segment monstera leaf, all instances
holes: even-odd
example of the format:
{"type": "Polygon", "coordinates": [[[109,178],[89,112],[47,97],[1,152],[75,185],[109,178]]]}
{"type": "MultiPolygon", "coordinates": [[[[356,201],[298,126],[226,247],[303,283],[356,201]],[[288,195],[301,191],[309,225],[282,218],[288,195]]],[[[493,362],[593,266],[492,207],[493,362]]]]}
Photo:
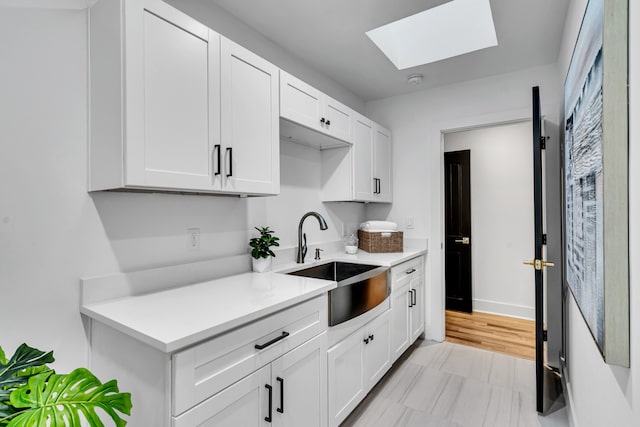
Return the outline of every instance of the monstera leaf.
{"type": "Polygon", "coordinates": [[[29,378],[38,373],[50,370],[44,364],[54,362],[53,352],[46,353],[22,343],[18,348],[13,356],[7,361],[4,351],[0,347],[0,419],[3,418],[2,407],[7,406],[2,403],[8,401],[11,391],[16,388],[26,384],[29,378]]]}
{"type": "Polygon", "coordinates": [[[38,374],[29,378],[27,385],[13,391],[10,397],[10,402],[16,409],[25,409],[13,417],[7,427],[72,426],[80,425],[81,414],[92,427],[105,427],[95,410],[101,409],[111,417],[117,427],[122,427],[127,424],[116,411],[130,416],[132,406],[130,393],[119,393],[116,380],[102,384],[91,372],[84,368],[79,368],[68,374],[56,374],[51,371],[38,374]]]}

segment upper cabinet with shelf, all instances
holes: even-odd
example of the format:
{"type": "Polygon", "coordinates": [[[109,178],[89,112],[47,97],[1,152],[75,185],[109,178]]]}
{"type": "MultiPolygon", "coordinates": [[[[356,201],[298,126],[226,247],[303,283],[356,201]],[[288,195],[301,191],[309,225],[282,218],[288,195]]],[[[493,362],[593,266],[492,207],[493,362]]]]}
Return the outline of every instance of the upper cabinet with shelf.
{"type": "Polygon", "coordinates": [[[192,18],[159,0],[100,0],[90,10],[90,108],[89,191],[119,189],[248,194],[277,194],[279,190],[278,95],[278,68],[236,45],[192,18]]]}
{"type": "Polygon", "coordinates": [[[322,156],[323,190],[322,197],[323,201],[350,201],[392,203],[391,160],[391,133],[386,129],[358,113],[354,113],[353,126],[353,146],[349,149],[337,148],[323,151],[322,156]]]}
{"type": "Polygon", "coordinates": [[[354,112],[348,107],[335,100],[295,77],[281,70],[280,75],[280,112],[282,137],[306,145],[314,146],[322,149],[351,144],[353,139],[353,118],[354,112]]]}

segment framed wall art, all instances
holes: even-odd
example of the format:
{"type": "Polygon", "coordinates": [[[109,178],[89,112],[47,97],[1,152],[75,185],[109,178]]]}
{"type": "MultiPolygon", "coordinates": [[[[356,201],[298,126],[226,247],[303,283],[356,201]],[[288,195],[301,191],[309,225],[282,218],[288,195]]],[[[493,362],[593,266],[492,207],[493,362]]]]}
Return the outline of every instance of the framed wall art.
{"type": "Polygon", "coordinates": [[[629,366],[629,285],[628,224],[628,30],[627,26],[628,0],[589,0],[564,85],[564,114],[565,122],[564,151],[565,237],[565,272],[566,282],[606,362],[622,366],[629,366]]]}

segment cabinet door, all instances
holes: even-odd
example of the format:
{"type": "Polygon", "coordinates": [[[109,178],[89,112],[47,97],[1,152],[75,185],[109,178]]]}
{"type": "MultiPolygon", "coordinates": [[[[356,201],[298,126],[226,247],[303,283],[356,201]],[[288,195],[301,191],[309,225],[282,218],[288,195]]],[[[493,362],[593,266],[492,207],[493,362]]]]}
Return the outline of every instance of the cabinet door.
{"type": "Polygon", "coordinates": [[[273,388],[273,413],[274,425],[294,427],[300,426],[313,427],[325,427],[327,422],[327,408],[326,404],[327,394],[327,346],[326,333],[323,333],[279,358],[272,363],[272,371],[271,384],[273,388]]]}
{"type": "Polygon", "coordinates": [[[359,403],[366,394],[363,370],[364,366],[363,353],[364,348],[363,337],[360,332],[356,332],[338,343],[328,351],[328,402],[329,426],[333,427],[338,426],[359,403]]]}
{"type": "Polygon", "coordinates": [[[288,120],[299,124],[314,130],[323,131],[320,121],[323,113],[323,94],[319,91],[304,82],[285,72],[280,69],[280,116],[288,120]]]}
{"type": "Polygon", "coordinates": [[[221,46],[221,87],[222,105],[221,109],[222,127],[222,145],[220,154],[222,158],[222,189],[229,192],[255,194],[279,194],[279,79],[277,67],[230,40],[222,37],[221,46]]]}
{"type": "Polygon", "coordinates": [[[356,115],[354,122],[354,139],[352,148],[353,164],[354,199],[358,201],[370,201],[374,200],[373,190],[374,192],[374,169],[373,165],[374,159],[373,147],[374,141],[374,123],[361,115],[356,115]]]}
{"type": "Polygon", "coordinates": [[[219,139],[219,35],[191,18],[159,0],[135,0],[125,2],[126,29],[125,70],[126,91],[125,148],[126,156],[125,185],[130,186],[175,189],[212,189],[212,152],[219,139]]]}
{"type": "Polygon", "coordinates": [[[409,324],[410,320],[410,294],[409,290],[410,276],[401,276],[393,286],[391,304],[391,357],[393,362],[398,359],[410,345],[410,328],[409,324]]]}
{"type": "Polygon", "coordinates": [[[375,193],[375,200],[379,202],[392,202],[392,175],[391,171],[392,165],[392,161],[391,132],[376,124],[374,135],[374,176],[378,181],[378,187],[375,193]]]}
{"type": "Polygon", "coordinates": [[[411,342],[413,342],[421,335],[424,330],[425,325],[425,305],[424,282],[424,270],[419,267],[411,276],[411,280],[410,289],[412,289],[414,293],[414,305],[410,308],[411,342]]]}
{"type": "Polygon", "coordinates": [[[271,367],[268,365],[237,382],[185,413],[173,419],[172,427],[235,427],[239,426],[248,427],[266,426],[270,424],[264,420],[268,413],[268,403],[269,391],[265,386],[270,384],[270,377],[271,367]]]}
{"type": "Polygon", "coordinates": [[[352,135],[353,127],[352,123],[354,113],[350,108],[326,95],[325,94],[323,106],[324,131],[331,136],[350,143],[354,140],[352,135]]]}
{"type": "Polygon", "coordinates": [[[378,382],[391,366],[390,353],[390,312],[387,311],[371,322],[365,329],[366,334],[365,339],[370,340],[365,344],[364,357],[364,364],[365,386],[367,392],[378,382]]]}

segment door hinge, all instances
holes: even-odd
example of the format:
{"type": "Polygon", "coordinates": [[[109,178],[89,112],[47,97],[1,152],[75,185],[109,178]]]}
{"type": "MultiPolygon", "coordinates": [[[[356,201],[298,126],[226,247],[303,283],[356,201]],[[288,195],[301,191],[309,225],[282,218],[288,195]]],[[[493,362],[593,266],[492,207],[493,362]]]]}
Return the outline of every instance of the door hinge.
{"type": "Polygon", "coordinates": [[[540,145],[541,149],[546,149],[546,140],[550,137],[545,136],[541,136],[540,139],[540,145]]]}
{"type": "Polygon", "coordinates": [[[545,341],[545,343],[548,339],[548,335],[547,330],[543,330],[543,341],[545,341]]]}
{"type": "Polygon", "coordinates": [[[542,243],[543,245],[547,245],[547,235],[546,233],[542,235],[542,243]]]}

